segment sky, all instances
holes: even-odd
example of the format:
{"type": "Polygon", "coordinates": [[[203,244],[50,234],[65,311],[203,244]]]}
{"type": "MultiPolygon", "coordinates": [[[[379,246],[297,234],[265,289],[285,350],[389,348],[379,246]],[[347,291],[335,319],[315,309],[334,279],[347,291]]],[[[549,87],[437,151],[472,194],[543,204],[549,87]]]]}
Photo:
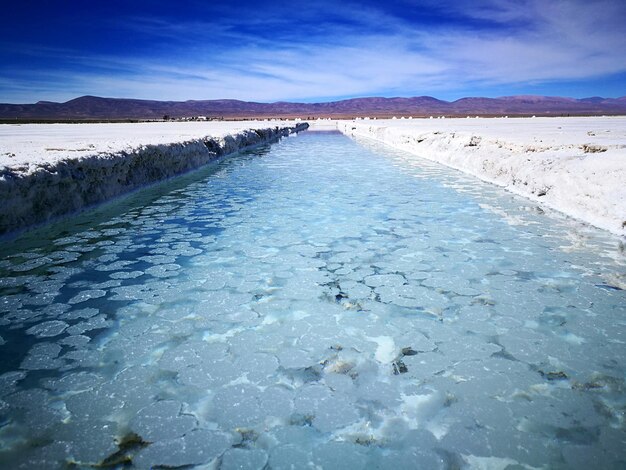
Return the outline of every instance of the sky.
{"type": "Polygon", "coordinates": [[[236,99],[263,102],[286,101],[315,102],[367,96],[432,96],[450,101],[468,96],[491,97],[534,94],[580,98],[593,96],[616,97],[626,96],[626,0],[389,0],[363,1],[341,0],[238,1],[204,0],[49,0],[4,1],[0,31],[0,103],[33,103],[40,100],[63,102],[83,95],[162,100],[236,99]]]}

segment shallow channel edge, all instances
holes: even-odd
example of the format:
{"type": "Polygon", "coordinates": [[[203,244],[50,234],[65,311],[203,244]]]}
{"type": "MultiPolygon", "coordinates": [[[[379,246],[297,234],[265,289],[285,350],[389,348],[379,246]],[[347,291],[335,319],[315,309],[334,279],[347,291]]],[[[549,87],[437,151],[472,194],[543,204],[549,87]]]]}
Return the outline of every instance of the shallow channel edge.
{"type": "MultiPolygon", "coordinates": [[[[565,215],[622,237],[626,236],[626,200],[623,182],[626,175],[624,145],[601,146],[578,144],[572,136],[565,135],[559,144],[535,144],[529,137],[527,144],[518,144],[507,141],[503,138],[496,139],[480,133],[478,125],[461,132],[453,126],[441,124],[437,130],[415,124],[412,128],[399,126],[394,123],[377,123],[349,121],[336,123],[338,130],[348,136],[373,140],[388,146],[449,167],[502,187],[508,191],[526,198],[565,215]]],[[[525,128],[535,121],[529,120],[517,122],[521,133],[532,135],[533,130],[525,128]]],[[[566,123],[565,118],[560,121],[549,121],[558,124],[566,123]]],[[[455,120],[461,122],[467,119],[455,120]]]]}

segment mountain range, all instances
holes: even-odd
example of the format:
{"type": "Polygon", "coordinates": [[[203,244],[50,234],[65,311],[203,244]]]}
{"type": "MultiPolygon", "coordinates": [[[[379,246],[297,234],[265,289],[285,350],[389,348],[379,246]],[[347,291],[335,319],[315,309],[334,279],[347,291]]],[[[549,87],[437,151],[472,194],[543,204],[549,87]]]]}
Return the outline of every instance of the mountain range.
{"type": "Polygon", "coordinates": [[[271,103],[249,102],[229,99],[217,100],[160,101],[83,96],[63,103],[40,101],[34,104],[0,104],[0,120],[114,120],[179,118],[201,116],[211,119],[262,118],[287,118],[300,117],[306,119],[331,117],[332,118],[412,116],[455,116],[478,115],[484,116],[565,115],[626,115],[626,96],[619,98],[590,97],[581,99],[527,95],[494,98],[469,97],[450,102],[427,96],[400,98],[369,97],[317,103],[277,102],[271,103]]]}

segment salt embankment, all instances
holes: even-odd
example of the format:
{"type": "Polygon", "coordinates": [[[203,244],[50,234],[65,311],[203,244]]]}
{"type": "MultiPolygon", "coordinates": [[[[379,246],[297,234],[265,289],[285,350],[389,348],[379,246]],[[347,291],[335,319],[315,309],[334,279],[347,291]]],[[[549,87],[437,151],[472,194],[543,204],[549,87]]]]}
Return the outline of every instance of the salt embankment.
{"type": "Polygon", "coordinates": [[[309,124],[274,121],[249,122],[86,124],[29,124],[0,126],[0,234],[11,233],[106,201],[136,189],[195,169],[217,158],[306,129],[309,124]]]}
{"type": "Polygon", "coordinates": [[[373,139],[424,158],[455,168],[557,210],[565,214],[619,235],[626,235],[626,117],[556,117],[550,118],[409,119],[339,121],[338,129],[348,135],[373,139]]]}

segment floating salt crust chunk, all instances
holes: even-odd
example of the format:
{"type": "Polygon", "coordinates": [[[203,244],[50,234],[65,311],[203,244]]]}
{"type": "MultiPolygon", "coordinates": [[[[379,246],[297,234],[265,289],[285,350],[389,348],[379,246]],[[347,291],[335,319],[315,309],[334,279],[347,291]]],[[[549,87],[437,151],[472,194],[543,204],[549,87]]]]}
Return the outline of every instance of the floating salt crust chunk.
{"type": "Polygon", "coordinates": [[[377,404],[374,406],[381,406],[392,409],[398,406],[400,402],[400,393],[395,384],[378,380],[365,381],[363,380],[356,390],[358,398],[367,402],[377,404]]]}
{"type": "Polygon", "coordinates": [[[161,368],[173,371],[180,371],[188,367],[218,360],[226,357],[227,351],[227,346],[222,343],[209,343],[202,341],[189,341],[167,350],[163,353],[158,363],[161,368]]]}
{"type": "Polygon", "coordinates": [[[365,448],[357,444],[346,442],[331,442],[320,445],[314,448],[312,462],[313,466],[326,469],[337,468],[349,469],[353,470],[367,468],[367,457],[365,448]]]}
{"type": "Polygon", "coordinates": [[[117,271],[109,275],[112,279],[121,280],[134,279],[143,275],[144,273],[141,271],[117,271]]]}
{"type": "Polygon", "coordinates": [[[48,370],[57,369],[63,365],[63,361],[57,359],[62,349],[60,345],[52,343],[36,343],[29,351],[27,355],[21,363],[20,368],[28,370],[48,370]]]}
{"type": "Polygon", "coordinates": [[[68,320],[87,319],[91,318],[95,316],[99,313],[99,309],[93,308],[86,308],[82,309],[71,310],[67,312],[60,315],[61,320],[68,320]]]}
{"type": "Polygon", "coordinates": [[[335,395],[326,387],[321,385],[310,385],[302,388],[299,392],[295,400],[295,412],[307,417],[311,417],[313,425],[322,432],[329,432],[335,429],[346,426],[357,421],[360,416],[354,406],[354,402],[345,396],[335,395]]]}
{"type": "Polygon", "coordinates": [[[97,465],[113,454],[118,451],[117,439],[119,432],[117,423],[105,420],[70,420],[59,429],[55,438],[61,441],[70,442],[70,460],[79,463],[97,465]]]}
{"type": "Polygon", "coordinates": [[[27,376],[26,372],[22,371],[11,371],[0,375],[0,397],[7,395],[16,391],[16,384],[21,380],[27,376]]]}
{"type": "Polygon", "coordinates": [[[255,353],[248,356],[240,357],[235,364],[235,368],[245,373],[248,381],[262,385],[266,385],[266,382],[271,383],[279,365],[279,360],[273,355],[262,353],[255,353]]]}
{"type": "Polygon", "coordinates": [[[100,375],[88,372],[79,372],[75,373],[70,373],[60,378],[42,380],[42,386],[50,390],[61,393],[62,392],[80,392],[92,389],[101,383],[103,379],[100,375]]]}
{"type": "Polygon", "coordinates": [[[86,332],[98,329],[106,328],[112,325],[114,323],[110,320],[107,320],[106,315],[100,314],[78,323],[67,328],[66,332],[71,335],[80,335],[86,332]]]}
{"type": "Polygon", "coordinates": [[[355,403],[346,396],[337,396],[325,400],[321,400],[318,406],[314,411],[312,423],[316,428],[323,432],[330,432],[336,429],[345,427],[355,422],[359,419],[360,415],[355,407],[355,403]]]}
{"type": "Polygon", "coordinates": [[[30,453],[23,453],[15,460],[10,464],[15,468],[21,470],[30,470],[36,468],[53,468],[58,467],[66,463],[71,450],[71,444],[67,442],[55,442],[41,447],[35,448],[30,453]]]}
{"type": "Polygon", "coordinates": [[[270,468],[277,470],[292,470],[296,468],[307,468],[312,466],[312,455],[310,451],[303,449],[299,444],[286,444],[274,447],[271,452],[268,461],[270,468]]]}
{"type": "Polygon", "coordinates": [[[69,324],[62,321],[54,320],[40,323],[26,330],[27,334],[33,335],[39,338],[52,337],[57,336],[63,333],[67,328],[69,324]]]}
{"type": "Polygon", "coordinates": [[[154,442],[169,439],[173,439],[181,436],[195,428],[198,423],[195,417],[188,414],[181,414],[182,410],[183,404],[179,402],[170,400],[159,401],[140,410],[131,421],[128,427],[145,441],[154,442]]]}
{"type": "Polygon", "coordinates": [[[67,302],[70,304],[74,304],[81,303],[87,301],[91,299],[96,299],[102,297],[106,295],[106,291],[97,289],[90,290],[84,291],[73,297],[67,302]]]}
{"type": "Polygon", "coordinates": [[[242,375],[242,372],[235,369],[234,365],[234,361],[225,359],[202,364],[195,366],[186,367],[179,371],[178,376],[180,382],[186,385],[190,385],[202,389],[210,389],[225,385],[238,378],[242,375]]]}
{"type": "Polygon", "coordinates": [[[75,419],[102,419],[121,412],[130,416],[154,402],[153,395],[154,391],[147,386],[154,378],[153,371],[141,366],[132,366],[123,370],[113,379],[102,383],[90,390],[72,395],[66,398],[65,403],[66,408],[75,419]]]}
{"type": "Polygon", "coordinates": [[[365,277],[364,280],[365,284],[371,287],[388,286],[400,286],[406,282],[405,277],[395,274],[385,274],[383,275],[373,275],[365,277]]]}
{"type": "Polygon", "coordinates": [[[293,398],[292,393],[286,390],[282,391],[273,387],[264,390],[245,384],[228,386],[221,389],[214,396],[209,416],[218,423],[225,430],[233,430],[237,428],[249,428],[263,423],[266,418],[281,418],[286,419],[289,415],[292,408],[291,402],[293,398]],[[277,402],[272,403],[275,398],[277,402]],[[268,410],[263,409],[267,406],[268,410]]]}
{"type": "MultiPolygon", "coordinates": [[[[413,468],[417,469],[442,470],[449,468],[447,462],[438,454],[419,448],[414,447],[403,450],[396,450],[389,452],[377,452],[373,460],[372,468],[382,468],[405,469],[413,468]]],[[[423,441],[417,439],[414,441],[423,444],[423,441]]],[[[424,445],[425,448],[430,446],[424,445]]]]}
{"type": "Polygon", "coordinates": [[[59,341],[59,344],[73,348],[80,349],[84,348],[92,339],[88,336],[82,335],[75,335],[71,336],[68,336],[59,341]]]}
{"type": "Polygon", "coordinates": [[[277,356],[281,366],[286,369],[303,369],[316,364],[316,362],[309,353],[300,349],[290,348],[282,351],[277,356]]]}
{"type": "Polygon", "coordinates": [[[365,299],[369,298],[372,294],[372,289],[364,284],[353,281],[341,281],[341,291],[346,293],[349,299],[365,299]]]}
{"type": "Polygon", "coordinates": [[[180,467],[205,464],[210,462],[220,455],[234,443],[232,437],[224,433],[202,429],[198,429],[188,433],[181,437],[174,439],[163,440],[155,442],[141,450],[133,459],[133,465],[141,469],[165,467],[180,467]]]}
{"type": "Polygon", "coordinates": [[[264,450],[260,449],[230,448],[224,453],[221,460],[220,470],[262,469],[265,468],[268,460],[268,455],[264,450]]]}

